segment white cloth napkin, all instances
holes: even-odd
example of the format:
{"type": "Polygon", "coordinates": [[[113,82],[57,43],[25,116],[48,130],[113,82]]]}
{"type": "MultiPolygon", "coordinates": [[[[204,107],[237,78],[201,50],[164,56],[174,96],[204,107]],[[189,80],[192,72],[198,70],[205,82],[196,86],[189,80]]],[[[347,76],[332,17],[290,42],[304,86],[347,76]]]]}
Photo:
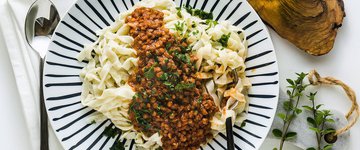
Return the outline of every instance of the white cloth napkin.
{"type": "MultiPolygon", "coordinates": [[[[0,14],[1,18],[0,25],[0,36],[3,36],[5,40],[5,46],[7,49],[15,77],[17,86],[19,92],[22,108],[18,108],[23,110],[27,129],[31,145],[29,149],[38,150],[40,145],[40,136],[39,89],[39,58],[34,51],[33,52],[26,42],[24,34],[24,25],[26,14],[29,8],[34,1],[35,0],[0,0],[0,14]]],[[[61,18],[65,13],[76,0],[69,0],[65,3],[61,0],[52,0],[59,11],[61,18]]],[[[58,150],[63,149],[56,137],[49,124],[49,144],[51,149],[58,150]]]]}

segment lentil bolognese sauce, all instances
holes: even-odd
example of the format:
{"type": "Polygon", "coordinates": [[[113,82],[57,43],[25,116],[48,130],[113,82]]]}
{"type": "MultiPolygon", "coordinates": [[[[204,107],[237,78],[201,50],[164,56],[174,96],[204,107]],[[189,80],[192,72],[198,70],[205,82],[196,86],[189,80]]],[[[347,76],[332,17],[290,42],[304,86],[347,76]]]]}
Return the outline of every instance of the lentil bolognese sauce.
{"type": "Polygon", "coordinates": [[[129,118],[137,131],[142,132],[148,137],[157,132],[162,136],[162,149],[196,149],[213,137],[210,120],[218,110],[211,97],[203,90],[201,81],[195,77],[196,69],[194,65],[197,59],[195,55],[191,54],[186,39],[182,39],[174,34],[170,33],[168,29],[164,27],[164,14],[160,11],[150,8],[141,7],[136,9],[126,18],[126,22],[130,27],[130,35],[134,38],[133,47],[136,51],[139,59],[138,63],[138,67],[135,71],[134,75],[129,78],[129,84],[136,93],[130,105],[129,114],[129,118]]]}

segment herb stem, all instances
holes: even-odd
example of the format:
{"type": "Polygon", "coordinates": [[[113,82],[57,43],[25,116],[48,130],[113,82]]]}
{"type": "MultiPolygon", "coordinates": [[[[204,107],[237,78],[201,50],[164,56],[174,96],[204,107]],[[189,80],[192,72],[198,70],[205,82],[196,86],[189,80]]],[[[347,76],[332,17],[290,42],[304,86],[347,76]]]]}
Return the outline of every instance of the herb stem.
{"type": "MultiPolygon", "coordinates": [[[[300,103],[300,101],[303,95],[303,93],[308,85],[303,85],[303,81],[307,74],[303,73],[296,73],[297,77],[297,79],[296,80],[290,79],[286,79],[290,86],[286,86],[290,89],[286,91],[286,92],[289,97],[290,98],[283,103],[283,107],[286,113],[278,113],[277,116],[284,121],[283,122],[282,130],[278,129],[273,129],[272,131],[274,136],[280,139],[280,141],[279,150],[282,150],[285,142],[286,141],[296,137],[297,133],[295,132],[289,131],[291,125],[293,121],[296,117],[298,115],[302,112],[302,110],[298,108],[300,103]]],[[[274,150],[278,150],[277,148],[274,148],[274,150]]]]}
{"type": "MultiPolygon", "coordinates": [[[[290,119],[287,123],[286,127],[281,138],[280,147],[279,149],[282,150],[283,148],[284,143],[286,139],[286,138],[285,136],[288,131],[289,127],[290,126],[292,121],[294,120],[292,119],[290,119]]],[[[297,96],[297,100],[296,102],[295,109],[297,108],[300,100],[300,96],[297,96]]],[[[292,110],[292,115],[290,116],[295,116],[295,110],[292,110]]]]}
{"type": "MultiPolygon", "coordinates": [[[[317,140],[318,146],[318,150],[321,150],[320,144],[321,140],[321,138],[319,134],[320,133],[315,132],[317,140]]],[[[317,114],[316,116],[315,102],[316,101],[312,100],[313,115],[314,118],[316,118],[317,114]]],[[[315,128],[318,128],[318,126],[316,122],[315,122],[314,126],[315,124],[315,128]]]]}
{"type": "MultiPolygon", "coordinates": [[[[285,139],[284,141],[283,137],[285,137],[286,131],[285,133],[283,132],[282,135],[280,143],[279,149],[282,150],[285,139]]],[[[291,104],[293,103],[293,99],[292,96],[294,95],[295,89],[296,88],[294,88],[291,93],[292,94],[288,96],[291,96],[290,99],[289,98],[291,104]]],[[[285,131],[285,130],[287,123],[287,119],[286,119],[282,121],[284,121],[284,122],[282,130],[283,131],[285,131]]],[[[286,118],[287,118],[290,112],[291,111],[287,111],[285,117],[286,118]]]]}
{"type": "MultiPolygon", "coordinates": [[[[323,135],[322,131],[324,131],[325,122],[326,121],[322,122],[321,128],[321,132],[319,134],[319,138],[317,135],[318,141],[318,150],[321,150],[321,140],[324,135],[323,135]]],[[[324,115],[323,118],[323,120],[326,120],[326,117],[328,116],[324,115]]]]}
{"type": "MultiPolygon", "coordinates": [[[[283,127],[283,130],[280,144],[279,149],[280,150],[284,149],[283,148],[284,143],[286,139],[286,135],[288,131],[289,127],[290,126],[292,121],[293,121],[293,115],[294,117],[296,112],[295,112],[298,107],[299,102],[301,97],[300,93],[299,95],[295,96],[297,97],[296,104],[294,108],[293,110],[292,108],[292,112],[290,117],[292,117],[289,120],[284,123],[285,129],[283,127]]],[[[296,88],[294,88],[291,94],[290,102],[292,105],[293,99],[294,98],[292,98],[294,94],[296,88]]],[[[287,118],[290,112],[289,110],[286,114],[286,118],[287,118]]],[[[302,85],[302,79],[299,84],[301,87],[302,85]]],[[[302,90],[298,91],[299,93],[303,91],[302,90]]],[[[298,86],[297,84],[296,86],[298,86]]]]}

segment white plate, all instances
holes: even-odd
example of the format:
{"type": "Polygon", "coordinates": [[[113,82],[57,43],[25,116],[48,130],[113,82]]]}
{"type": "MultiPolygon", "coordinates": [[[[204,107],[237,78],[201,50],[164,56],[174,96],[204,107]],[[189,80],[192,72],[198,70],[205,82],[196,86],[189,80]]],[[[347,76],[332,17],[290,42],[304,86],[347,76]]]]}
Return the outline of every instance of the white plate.
{"type": "MultiPolygon", "coordinates": [[[[79,62],[75,59],[76,55],[81,51],[84,45],[94,42],[97,37],[94,32],[111,24],[119,13],[133,6],[139,0],[78,0],[61,21],[55,32],[48,50],[44,71],[44,95],[49,118],[58,138],[65,149],[109,149],[120,136],[114,138],[110,138],[102,135],[105,127],[114,125],[108,120],[94,124],[88,124],[88,119],[95,111],[90,108],[83,106],[80,101],[80,96],[82,89],[81,82],[78,75],[81,70],[86,64],[79,62]]],[[[236,149],[251,150],[258,149],[266,137],[272,123],[275,113],[277,105],[279,88],[278,79],[278,68],[274,48],[267,30],[265,26],[251,6],[244,0],[176,0],[176,5],[189,5],[207,11],[211,11],[214,15],[214,19],[224,20],[228,20],[232,23],[243,28],[248,38],[249,48],[249,53],[246,61],[247,69],[246,73],[253,85],[249,92],[250,102],[249,114],[247,115],[246,126],[242,128],[234,126],[234,137],[236,149]]],[[[220,134],[214,138],[211,142],[200,149],[226,149],[226,135],[220,134]]],[[[122,141],[125,145],[126,149],[135,149],[134,141],[122,141]]]]}

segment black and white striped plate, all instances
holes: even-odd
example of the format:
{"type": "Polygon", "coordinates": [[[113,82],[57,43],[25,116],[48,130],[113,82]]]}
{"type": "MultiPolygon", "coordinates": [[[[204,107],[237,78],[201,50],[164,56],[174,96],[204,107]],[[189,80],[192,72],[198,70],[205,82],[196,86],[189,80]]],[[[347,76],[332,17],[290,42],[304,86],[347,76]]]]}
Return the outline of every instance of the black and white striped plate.
{"type": "MultiPolygon", "coordinates": [[[[108,120],[89,125],[87,120],[95,111],[90,108],[83,106],[80,101],[80,96],[82,89],[79,73],[86,63],[82,62],[78,62],[75,58],[85,45],[94,42],[97,38],[95,31],[99,30],[111,24],[119,13],[123,12],[133,6],[139,0],[78,0],[61,21],[55,32],[48,50],[44,71],[44,94],[46,101],[46,105],[50,120],[58,138],[65,149],[109,149],[120,136],[114,138],[110,138],[103,135],[105,127],[114,125],[108,120]]],[[[267,134],[269,130],[273,120],[277,105],[279,88],[278,79],[278,70],[274,48],[267,30],[265,26],[256,13],[245,0],[176,0],[177,5],[188,5],[208,11],[213,12],[215,20],[228,20],[235,25],[244,28],[249,44],[249,54],[246,60],[247,69],[246,72],[253,85],[250,91],[250,104],[249,113],[246,120],[246,126],[242,128],[238,126],[234,126],[234,137],[236,150],[253,150],[259,148],[267,134]]],[[[226,149],[226,135],[220,134],[209,143],[200,149],[215,149],[217,150],[226,149]]],[[[128,140],[123,141],[127,149],[135,149],[134,141],[128,140]]]]}

